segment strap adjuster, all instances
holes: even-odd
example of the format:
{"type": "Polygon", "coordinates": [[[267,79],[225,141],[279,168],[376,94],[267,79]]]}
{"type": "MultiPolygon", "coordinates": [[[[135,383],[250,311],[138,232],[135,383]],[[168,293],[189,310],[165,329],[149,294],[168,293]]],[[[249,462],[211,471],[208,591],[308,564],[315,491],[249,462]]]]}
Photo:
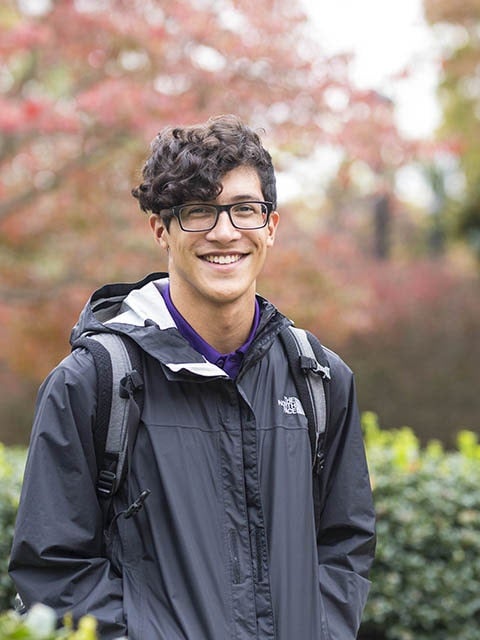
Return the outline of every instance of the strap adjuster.
{"type": "Polygon", "coordinates": [[[329,380],[331,379],[330,367],[321,365],[316,359],[308,356],[303,355],[299,356],[300,365],[301,369],[305,372],[311,372],[316,374],[320,374],[322,378],[329,380]]]}
{"type": "Polygon", "coordinates": [[[115,486],[116,484],[117,476],[114,472],[107,470],[103,469],[98,473],[97,485],[97,489],[102,497],[110,497],[113,495],[115,486]]]}

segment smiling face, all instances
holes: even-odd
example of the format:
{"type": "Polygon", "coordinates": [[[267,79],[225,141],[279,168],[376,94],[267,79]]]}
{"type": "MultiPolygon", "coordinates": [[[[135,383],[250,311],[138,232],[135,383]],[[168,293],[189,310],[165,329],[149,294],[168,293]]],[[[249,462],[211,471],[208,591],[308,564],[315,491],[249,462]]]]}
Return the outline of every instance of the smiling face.
{"type": "MultiPolygon", "coordinates": [[[[150,222],[156,241],[168,251],[168,261],[172,301],[186,318],[202,310],[217,309],[222,306],[234,305],[237,310],[250,314],[254,303],[256,280],[264,264],[267,251],[273,244],[279,216],[274,210],[266,227],[253,230],[241,230],[234,228],[225,212],[221,213],[215,228],[206,232],[186,232],[181,230],[177,219],[171,219],[168,231],[159,215],[151,215],[150,222]]],[[[240,166],[226,173],[222,180],[223,190],[213,204],[226,204],[243,201],[264,199],[258,174],[252,167],[240,166]]]]}

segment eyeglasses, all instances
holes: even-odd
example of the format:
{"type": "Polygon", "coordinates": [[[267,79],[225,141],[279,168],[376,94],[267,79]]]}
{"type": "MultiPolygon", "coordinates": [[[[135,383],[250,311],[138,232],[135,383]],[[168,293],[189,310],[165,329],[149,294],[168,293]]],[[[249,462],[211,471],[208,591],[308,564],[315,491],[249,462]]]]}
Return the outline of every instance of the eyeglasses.
{"type": "Polygon", "coordinates": [[[182,230],[188,232],[204,232],[212,230],[217,224],[220,213],[226,212],[234,228],[245,230],[259,229],[266,226],[273,207],[272,202],[256,201],[247,201],[230,204],[218,205],[199,203],[175,206],[170,209],[171,213],[176,217],[182,230]]]}

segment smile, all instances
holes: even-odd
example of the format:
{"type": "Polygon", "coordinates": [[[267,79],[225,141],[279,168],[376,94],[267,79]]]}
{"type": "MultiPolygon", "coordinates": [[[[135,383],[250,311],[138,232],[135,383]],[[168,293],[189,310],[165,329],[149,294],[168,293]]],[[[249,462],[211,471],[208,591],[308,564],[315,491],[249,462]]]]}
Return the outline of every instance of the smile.
{"type": "Polygon", "coordinates": [[[227,255],[207,255],[202,258],[211,263],[218,264],[231,264],[237,262],[242,258],[242,254],[231,254],[227,255]]]}

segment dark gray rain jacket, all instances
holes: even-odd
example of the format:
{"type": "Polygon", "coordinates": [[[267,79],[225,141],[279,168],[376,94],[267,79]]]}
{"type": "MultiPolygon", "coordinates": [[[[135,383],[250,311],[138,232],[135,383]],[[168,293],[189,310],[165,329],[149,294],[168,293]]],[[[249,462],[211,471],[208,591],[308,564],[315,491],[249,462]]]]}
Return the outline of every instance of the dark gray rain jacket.
{"type": "Polygon", "coordinates": [[[153,274],[137,285],[106,285],[92,296],[72,333],[73,340],[84,331],[117,331],[131,336],[143,349],[145,386],[143,413],[128,477],[113,506],[118,514],[145,489],[152,491],[143,509],[130,519],[119,516],[105,541],[102,513],[96,494],[96,461],[92,436],[96,413],[96,372],[90,353],[77,348],[49,376],[40,389],[10,564],[11,575],[27,607],[38,600],[55,608],[60,618],[69,610],[77,617],[89,612],[98,618],[103,639],[127,635],[132,640],[354,640],[369,588],[368,575],[374,551],[374,513],[351,372],[335,353],[328,352],[332,371],[326,461],[320,480],[324,499],[318,536],[315,531],[312,495],[311,451],[305,415],[290,412],[297,394],[277,332],[289,321],[266,301],[261,299],[261,324],[235,381],[192,349],[177,330],[153,282],[161,274],[153,274]]]}

